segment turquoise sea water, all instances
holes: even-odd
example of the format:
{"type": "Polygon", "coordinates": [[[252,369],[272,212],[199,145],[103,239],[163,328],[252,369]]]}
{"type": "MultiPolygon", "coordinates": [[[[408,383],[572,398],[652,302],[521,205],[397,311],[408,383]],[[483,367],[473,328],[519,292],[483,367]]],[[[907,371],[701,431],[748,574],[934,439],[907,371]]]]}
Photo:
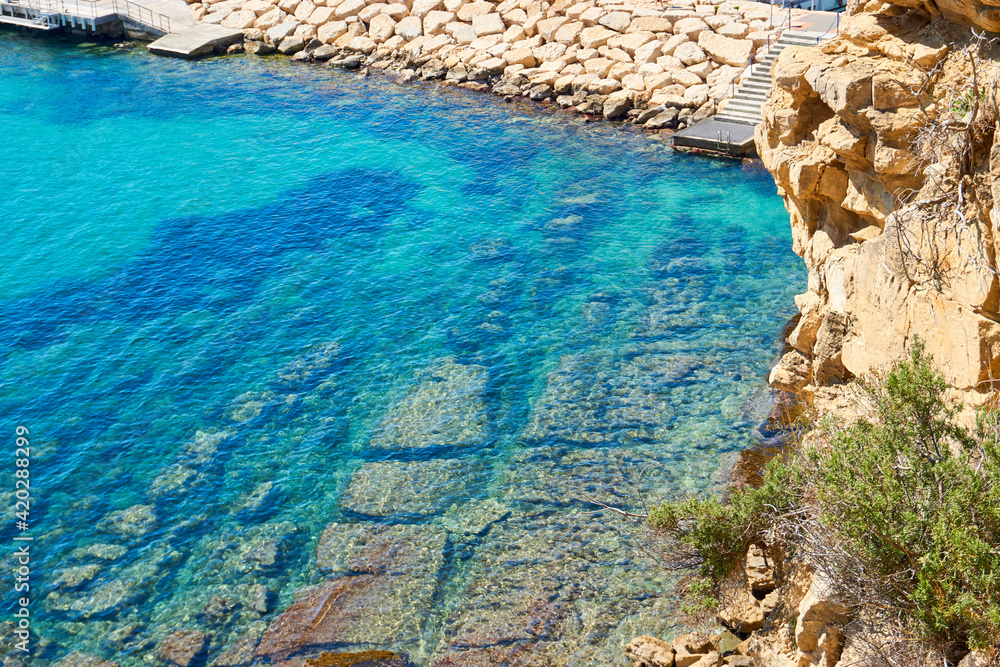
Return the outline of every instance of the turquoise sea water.
{"type": "MultiPolygon", "coordinates": [[[[240,641],[252,644],[305,586],[359,577],[350,557],[379,525],[427,546],[429,551],[342,615],[327,648],[404,650],[416,664],[624,664],[619,644],[634,634],[673,634],[678,618],[672,577],[644,555],[639,534],[590,502],[596,499],[636,511],[666,493],[716,491],[726,460],[762,438],[757,425],[769,406],[764,381],[805,274],[790,249],[787,218],[770,178],[731,162],[674,155],[662,142],[638,132],[434,84],[409,86],[273,59],[230,57],[190,63],[73,42],[55,43],[0,33],[0,231],[0,413],[11,452],[0,486],[0,542],[14,545],[14,427],[31,429],[32,664],[54,664],[74,650],[132,665],[156,664],[158,645],[179,628],[207,633],[201,664],[211,664],[240,641]]],[[[0,647],[14,654],[8,615],[0,647]]]]}

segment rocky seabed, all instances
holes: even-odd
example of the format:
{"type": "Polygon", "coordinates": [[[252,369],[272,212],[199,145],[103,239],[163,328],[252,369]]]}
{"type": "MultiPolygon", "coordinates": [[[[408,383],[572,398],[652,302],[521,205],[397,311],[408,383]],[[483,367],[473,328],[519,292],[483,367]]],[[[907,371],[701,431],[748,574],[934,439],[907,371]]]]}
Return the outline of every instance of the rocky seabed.
{"type": "Polygon", "coordinates": [[[278,52],[303,61],[322,62],[351,69],[366,67],[394,72],[402,81],[439,80],[462,87],[492,92],[505,97],[522,96],[610,119],[630,118],[650,129],[678,128],[715,114],[753,59],[761,57],[777,36],[785,14],[763,4],[748,2],[699,3],[694,0],[679,0],[666,9],[656,2],[619,3],[521,0],[472,0],[411,0],[393,3],[350,0],[220,0],[191,3],[198,20],[244,31],[245,43],[231,48],[262,55],[278,52]]]}

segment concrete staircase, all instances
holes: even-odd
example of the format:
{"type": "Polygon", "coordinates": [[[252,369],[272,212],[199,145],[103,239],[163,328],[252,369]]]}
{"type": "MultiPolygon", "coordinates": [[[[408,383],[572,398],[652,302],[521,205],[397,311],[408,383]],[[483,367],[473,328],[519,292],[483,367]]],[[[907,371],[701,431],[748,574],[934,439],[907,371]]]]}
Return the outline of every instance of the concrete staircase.
{"type": "Polygon", "coordinates": [[[752,65],[750,69],[750,76],[743,81],[733,97],[727,100],[715,118],[718,120],[757,125],[762,121],[761,108],[772,87],[771,68],[776,57],[788,46],[814,46],[818,43],[834,36],[833,34],[822,34],[794,31],[785,31],[771,47],[761,61],[752,65]]]}

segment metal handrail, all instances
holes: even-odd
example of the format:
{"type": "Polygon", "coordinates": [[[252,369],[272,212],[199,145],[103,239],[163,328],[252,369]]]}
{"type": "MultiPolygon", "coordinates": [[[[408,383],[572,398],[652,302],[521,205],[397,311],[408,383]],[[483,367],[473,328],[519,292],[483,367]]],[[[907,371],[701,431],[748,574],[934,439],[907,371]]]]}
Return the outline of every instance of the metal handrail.
{"type": "Polygon", "coordinates": [[[130,19],[140,24],[168,33],[172,31],[170,18],[164,14],[158,13],[129,0],[102,0],[6,0],[12,4],[16,4],[41,13],[55,13],[87,18],[96,18],[99,14],[98,5],[102,4],[118,16],[130,19]]]}

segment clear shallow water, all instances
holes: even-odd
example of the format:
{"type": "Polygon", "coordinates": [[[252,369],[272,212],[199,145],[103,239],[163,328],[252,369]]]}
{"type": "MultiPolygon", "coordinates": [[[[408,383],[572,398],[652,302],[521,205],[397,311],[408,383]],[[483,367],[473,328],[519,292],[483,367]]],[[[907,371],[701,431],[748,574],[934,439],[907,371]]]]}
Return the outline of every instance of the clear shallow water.
{"type": "MultiPolygon", "coordinates": [[[[786,215],[769,178],[728,162],[679,156],[640,133],[436,86],[402,86],[276,59],[226,58],[187,63],[97,47],[36,41],[3,32],[0,36],[0,157],[0,414],[12,441],[17,423],[32,431],[34,630],[42,639],[33,664],[53,664],[71,650],[93,653],[126,665],[149,664],[163,638],[181,627],[207,632],[209,664],[240,639],[253,643],[303,586],[358,578],[357,558],[377,524],[426,548],[340,622],[332,646],[406,650],[417,664],[619,664],[621,641],[640,633],[671,635],[678,621],[671,577],[654,567],[612,515],[591,515],[593,498],[635,510],[667,493],[716,489],[720,464],[761,437],[755,428],[769,400],[763,384],[804,273],[790,249],[786,215]]],[[[8,544],[15,533],[9,510],[0,535],[8,544]]],[[[0,501],[13,502],[12,481],[0,501]]]]}

